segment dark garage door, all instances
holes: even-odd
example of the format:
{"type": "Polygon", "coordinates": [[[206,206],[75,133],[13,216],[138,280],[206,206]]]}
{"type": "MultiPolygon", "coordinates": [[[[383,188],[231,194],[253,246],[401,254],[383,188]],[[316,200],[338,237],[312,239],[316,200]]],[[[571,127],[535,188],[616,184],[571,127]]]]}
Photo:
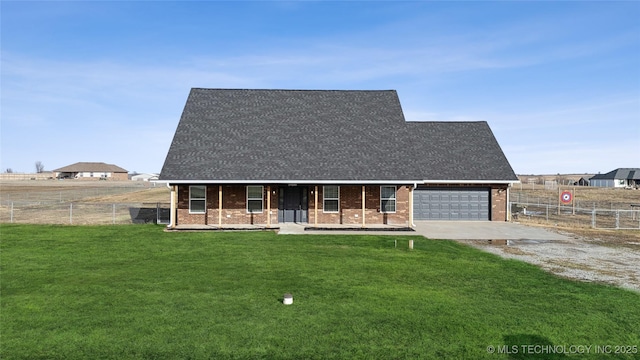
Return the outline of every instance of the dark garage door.
{"type": "Polygon", "coordinates": [[[489,220],[489,188],[417,188],[414,192],[414,220],[489,220]]]}

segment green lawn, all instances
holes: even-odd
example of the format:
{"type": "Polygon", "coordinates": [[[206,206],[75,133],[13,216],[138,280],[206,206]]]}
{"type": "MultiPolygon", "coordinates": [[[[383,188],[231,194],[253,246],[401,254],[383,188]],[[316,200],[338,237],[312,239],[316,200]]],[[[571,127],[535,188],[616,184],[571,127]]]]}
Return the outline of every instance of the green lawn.
{"type": "Polygon", "coordinates": [[[403,359],[426,358],[471,359],[570,359],[620,357],[614,350],[636,351],[621,358],[640,358],[640,294],[608,286],[563,280],[522,262],[506,260],[454,242],[430,240],[415,236],[415,250],[407,250],[407,236],[279,235],[270,232],[168,233],[156,225],[84,226],[1,225],[1,268],[0,359],[197,359],[220,358],[243,359],[403,359]],[[294,305],[282,305],[282,294],[289,292],[294,295],[294,305]],[[540,354],[547,349],[569,352],[560,354],[540,354]],[[492,345],[495,353],[486,351],[492,345]]]}

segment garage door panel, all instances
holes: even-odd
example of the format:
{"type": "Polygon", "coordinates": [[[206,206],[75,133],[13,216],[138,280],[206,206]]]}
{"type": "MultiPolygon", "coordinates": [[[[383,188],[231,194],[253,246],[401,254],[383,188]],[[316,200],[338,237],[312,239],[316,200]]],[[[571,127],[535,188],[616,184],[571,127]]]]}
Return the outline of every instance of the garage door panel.
{"type": "Polygon", "coordinates": [[[489,220],[489,188],[419,188],[414,191],[414,219],[419,220],[489,220]]]}

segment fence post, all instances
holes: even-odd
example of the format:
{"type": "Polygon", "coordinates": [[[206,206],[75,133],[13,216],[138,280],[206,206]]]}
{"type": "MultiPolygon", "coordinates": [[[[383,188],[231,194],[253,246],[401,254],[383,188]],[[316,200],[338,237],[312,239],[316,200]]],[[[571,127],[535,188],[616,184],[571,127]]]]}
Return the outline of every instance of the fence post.
{"type": "Polygon", "coordinates": [[[592,211],[592,228],[596,228],[596,210],[594,206],[594,209],[592,211]]]}
{"type": "Polygon", "coordinates": [[[74,223],[72,221],[73,209],[73,205],[74,204],[70,203],[70,211],[69,215],[70,213],[69,218],[70,224],[74,223]]]}
{"type": "Polygon", "coordinates": [[[547,204],[546,207],[546,220],[548,223],[549,219],[549,204],[547,204]]]}
{"type": "Polygon", "coordinates": [[[13,223],[14,215],[14,202],[11,202],[10,218],[10,222],[13,223]]]}
{"type": "Polygon", "coordinates": [[[116,207],[115,202],[112,206],[112,224],[115,224],[115,217],[116,207]]]}
{"type": "Polygon", "coordinates": [[[616,229],[619,229],[619,210],[616,210],[616,229]]]}

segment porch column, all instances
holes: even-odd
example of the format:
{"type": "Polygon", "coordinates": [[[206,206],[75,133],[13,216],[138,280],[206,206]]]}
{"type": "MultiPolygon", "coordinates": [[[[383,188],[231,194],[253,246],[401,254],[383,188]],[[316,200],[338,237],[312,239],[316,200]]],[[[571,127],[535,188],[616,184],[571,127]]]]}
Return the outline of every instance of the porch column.
{"type": "Polygon", "coordinates": [[[271,226],[271,194],[270,185],[267,185],[266,190],[267,188],[267,228],[270,228],[271,226]]]}
{"type": "Polygon", "coordinates": [[[205,185],[205,203],[204,224],[207,225],[208,225],[208,209],[209,207],[207,194],[208,192],[208,187],[209,186],[205,185]]]}
{"type": "Polygon", "coordinates": [[[506,191],[506,220],[504,221],[510,222],[512,214],[511,215],[510,196],[510,190],[512,183],[508,183],[506,191]]]}
{"type": "Polygon", "coordinates": [[[314,196],[315,198],[314,203],[314,227],[317,227],[318,223],[318,186],[316,185],[314,189],[314,196]]]}
{"type": "Polygon", "coordinates": [[[218,227],[221,227],[222,223],[222,185],[219,185],[218,194],[218,227]]]}
{"type": "Polygon", "coordinates": [[[365,207],[366,203],[365,198],[365,190],[366,186],[364,185],[362,185],[362,197],[361,195],[362,201],[362,227],[364,228],[366,223],[365,220],[365,207]]]}
{"type": "Polygon", "coordinates": [[[171,186],[170,199],[170,221],[169,228],[173,229],[176,225],[176,202],[177,186],[173,185],[175,186],[171,186]]]}
{"type": "Polygon", "coordinates": [[[412,185],[408,185],[409,191],[409,197],[408,201],[409,205],[409,227],[413,227],[414,225],[414,221],[413,223],[414,218],[413,205],[413,192],[414,188],[412,185]]]}

